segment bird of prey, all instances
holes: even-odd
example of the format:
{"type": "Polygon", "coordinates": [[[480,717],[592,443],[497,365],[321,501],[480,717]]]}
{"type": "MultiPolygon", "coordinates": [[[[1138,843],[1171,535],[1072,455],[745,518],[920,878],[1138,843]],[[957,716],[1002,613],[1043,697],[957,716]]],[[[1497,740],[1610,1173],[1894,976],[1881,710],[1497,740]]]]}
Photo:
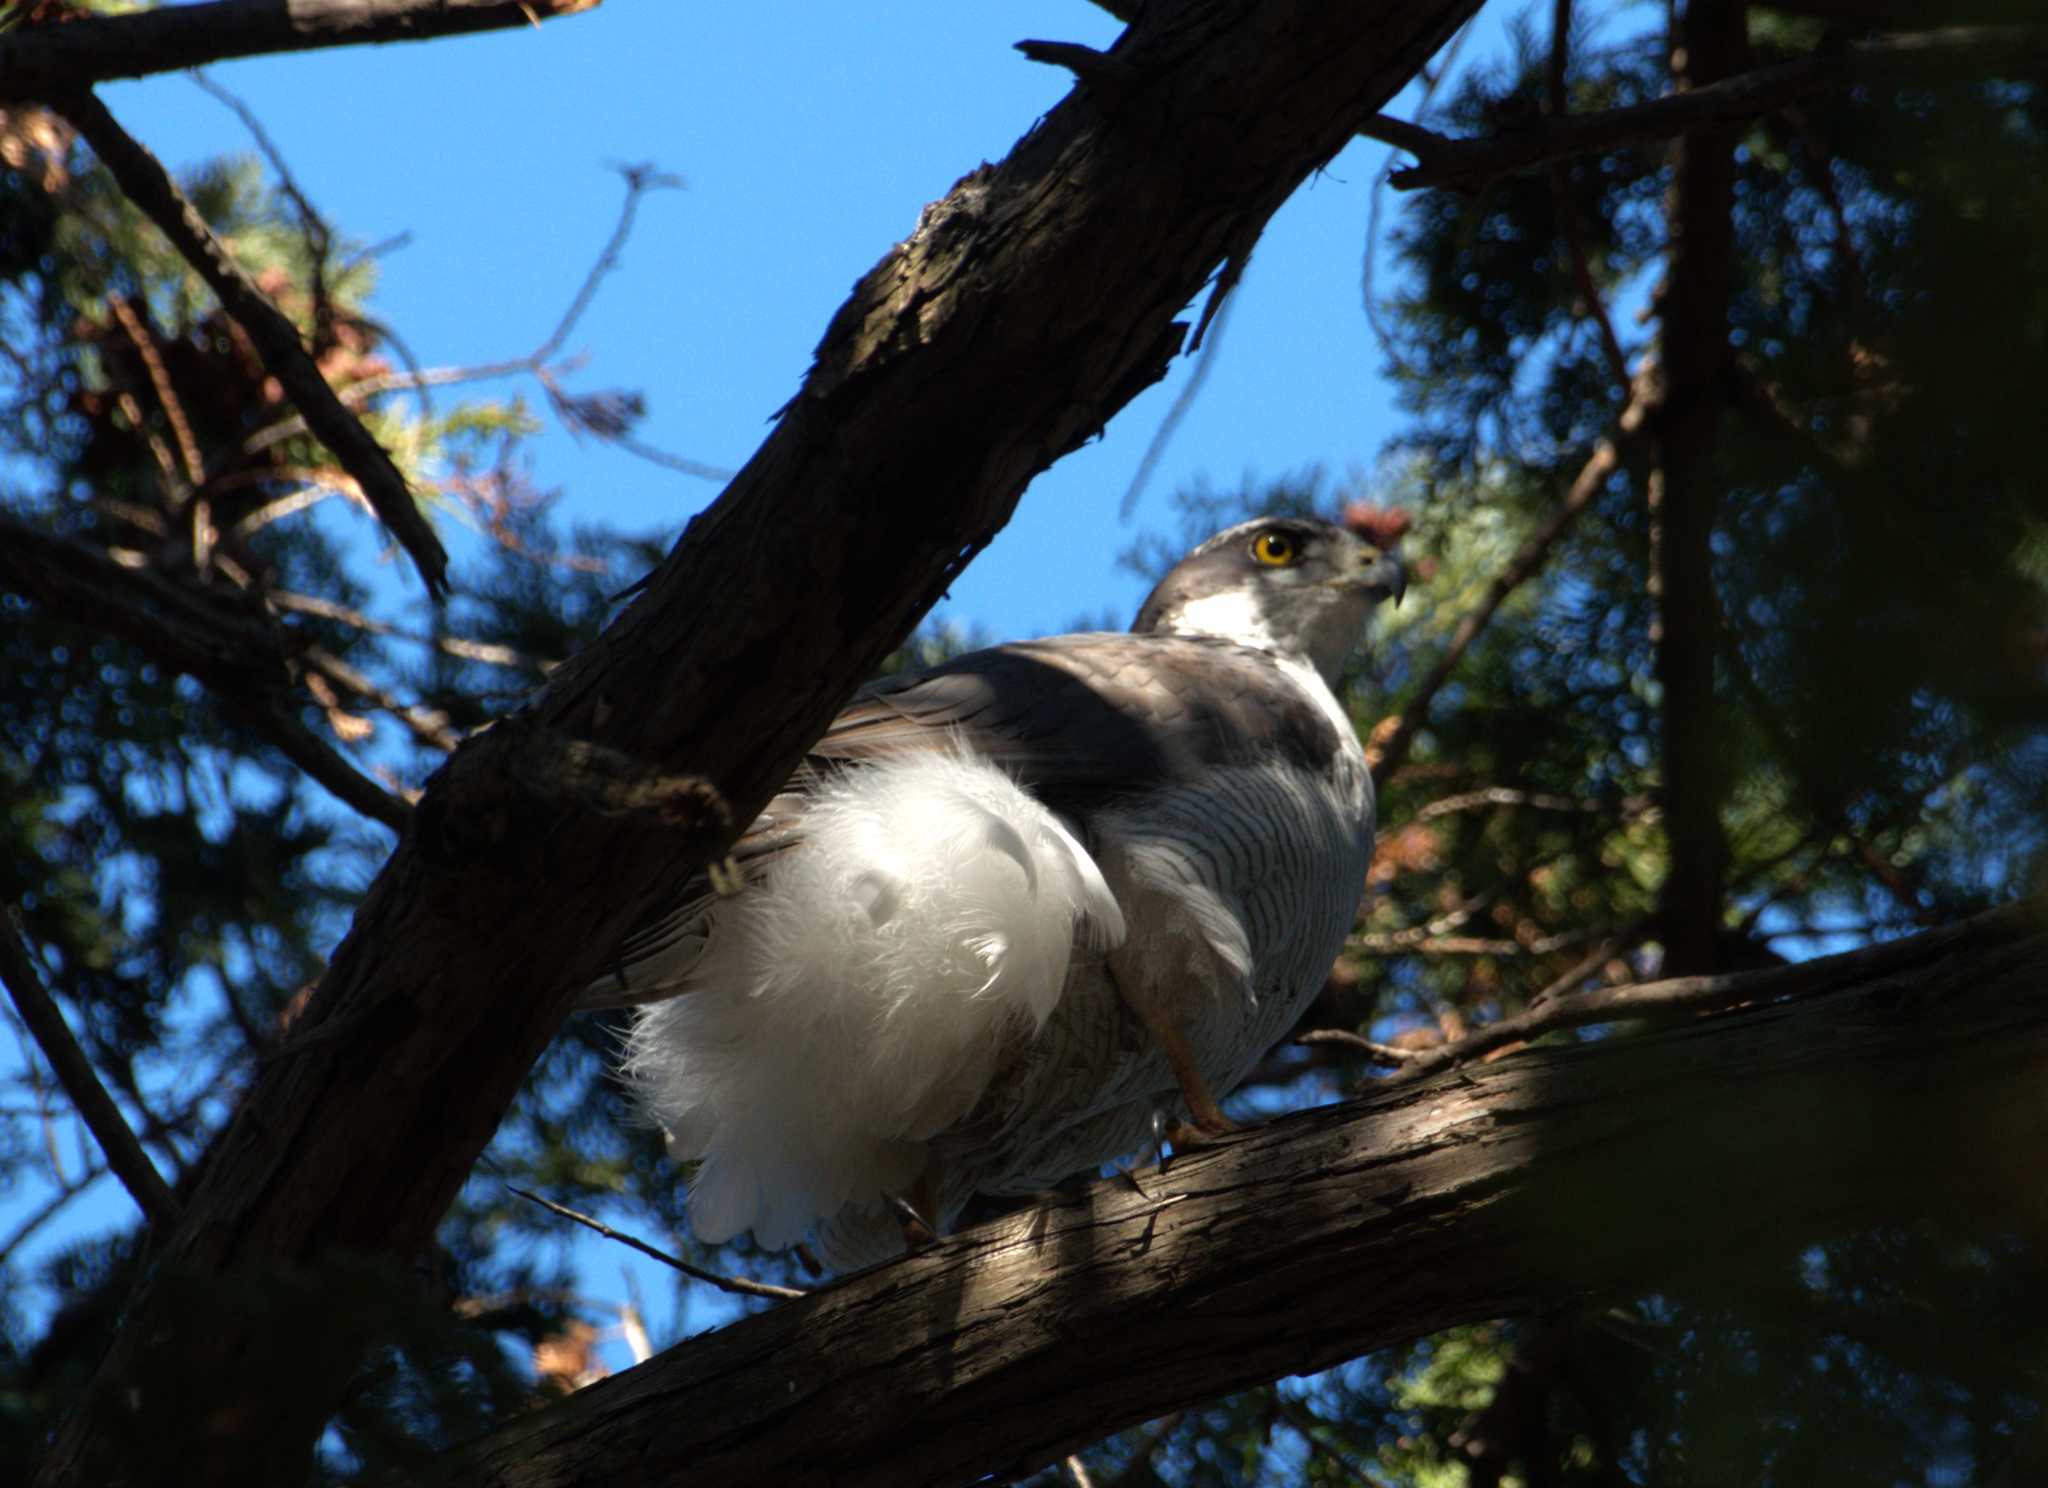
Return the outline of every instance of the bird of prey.
{"type": "Polygon", "coordinates": [[[1360,743],[1332,689],[1374,603],[1404,588],[1397,557],[1331,523],[1278,516],[1233,526],[1200,545],[1157,584],[1128,633],[1075,634],[998,646],[870,685],[849,704],[736,846],[718,879],[698,878],[675,911],[629,940],[585,1004],[639,1003],[623,1072],[676,1158],[697,1163],[687,1207],[694,1233],[711,1244],[747,1231],[776,1249],[812,1233],[825,1263],[844,1269],[897,1254],[917,1222],[945,1228],[975,1194],[1028,1194],[1141,1149],[1163,1112],[1183,1139],[1230,1129],[1217,1104],[1288,1029],[1320,987],[1352,924],[1374,837],[1374,795],[1360,743]]]}

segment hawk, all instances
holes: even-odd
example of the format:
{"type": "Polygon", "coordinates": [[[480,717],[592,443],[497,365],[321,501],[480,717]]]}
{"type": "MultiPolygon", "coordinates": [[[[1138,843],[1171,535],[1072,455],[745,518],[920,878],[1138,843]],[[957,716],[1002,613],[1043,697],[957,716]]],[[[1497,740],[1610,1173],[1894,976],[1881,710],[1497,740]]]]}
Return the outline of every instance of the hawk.
{"type": "Polygon", "coordinates": [[[1360,743],[1333,689],[1373,605],[1405,587],[1398,558],[1338,525],[1277,516],[1230,527],[1197,547],[1157,584],[1128,633],[1074,634],[998,646],[872,684],[856,696],[734,848],[718,883],[701,876],[674,912],[630,939],[585,1004],[639,1003],[623,1066],[628,1083],[679,1159],[697,1163],[687,1207],[695,1235],[712,1244],[751,1229],[757,1244],[778,1249],[814,1231],[819,1255],[841,1269],[900,1252],[906,1212],[943,1229],[976,1194],[1029,1194],[1144,1147],[1161,1114],[1180,1119],[1179,1140],[1230,1129],[1218,1106],[1316,995],[1352,924],[1374,837],[1374,795],[1360,743]]]}

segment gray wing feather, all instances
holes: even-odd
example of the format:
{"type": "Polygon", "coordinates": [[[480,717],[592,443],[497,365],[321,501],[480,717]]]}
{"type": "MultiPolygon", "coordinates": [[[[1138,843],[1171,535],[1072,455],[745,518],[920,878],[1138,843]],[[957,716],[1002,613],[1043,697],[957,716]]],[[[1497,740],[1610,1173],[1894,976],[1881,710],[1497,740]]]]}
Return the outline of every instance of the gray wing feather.
{"type": "MultiPolygon", "coordinates": [[[[822,774],[911,751],[965,748],[1000,765],[1025,788],[1083,830],[1092,813],[1124,797],[1224,766],[1252,763],[1278,755],[1321,771],[1341,745],[1334,727],[1307,696],[1278,673],[1270,654],[1213,637],[1101,633],[1062,636],[975,651],[923,672],[882,679],[859,692],[732,850],[742,880],[758,879],[778,855],[803,841],[804,789],[822,774]]],[[[707,876],[700,874],[687,885],[676,910],[625,939],[612,969],[586,992],[578,1005],[588,1008],[651,1002],[675,995],[714,892],[707,876]]]]}

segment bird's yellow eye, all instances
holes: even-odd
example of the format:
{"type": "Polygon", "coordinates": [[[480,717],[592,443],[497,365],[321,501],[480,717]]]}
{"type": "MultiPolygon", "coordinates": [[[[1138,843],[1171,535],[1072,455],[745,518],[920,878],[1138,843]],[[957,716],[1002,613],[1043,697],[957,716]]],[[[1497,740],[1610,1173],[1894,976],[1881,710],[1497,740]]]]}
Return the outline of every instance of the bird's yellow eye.
{"type": "Polygon", "coordinates": [[[1299,559],[1299,549],[1295,540],[1282,532],[1268,531],[1257,535],[1251,547],[1251,553],[1255,560],[1262,565],[1279,567],[1291,565],[1299,559]]]}

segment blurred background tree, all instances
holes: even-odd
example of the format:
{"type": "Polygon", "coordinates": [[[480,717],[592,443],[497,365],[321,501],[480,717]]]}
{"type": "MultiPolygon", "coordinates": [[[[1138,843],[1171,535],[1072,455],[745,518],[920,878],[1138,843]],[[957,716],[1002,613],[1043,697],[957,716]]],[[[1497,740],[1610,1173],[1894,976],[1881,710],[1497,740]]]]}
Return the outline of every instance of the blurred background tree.
{"type": "MultiPolygon", "coordinates": [[[[1381,780],[1381,841],[1352,944],[1304,1027],[1355,1036],[1282,1046],[1237,1099],[1248,1114],[1339,1097],[1405,1052],[1588,986],[1764,966],[1940,923],[2041,888],[2048,789],[2048,505],[2032,476],[2030,403],[2048,368],[2048,143],[2040,88],[2007,79],[1962,32],[1929,32],[1926,76],[1828,88],[1673,143],[1659,134],[1515,173],[1417,148],[1428,188],[1387,203],[1392,268],[1369,308],[1411,424],[1374,478],[1181,492],[1182,531],[1142,538],[1129,559],[1142,572],[1247,511],[1405,508],[1415,588],[1361,663],[1353,696],[1381,780]]],[[[93,1064],[173,1190],[186,1185],[250,1072],[275,1051],[426,770],[586,640],[667,538],[583,528],[525,477],[519,445],[539,416],[516,394],[439,401],[371,309],[378,255],[323,221],[276,160],[219,162],[183,184],[435,511],[483,539],[461,594],[401,625],[375,617],[377,543],[345,512],[361,494],[294,414],[239,330],[51,112],[0,112],[0,430],[9,485],[0,505],[0,897],[93,1064]]],[[[2037,1232],[1937,1215],[1730,1270],[1673,1257],[1684,1284],[1628,1301],[1559,1298],[1555,1313],[1470,1327],[1123,1432],[1060,1469],[1098,1484],[1932,1484],[2042,1481],[2048,1317],[2037,1232]]],[[[635,1230],[718,1270],[798,1281],[792,1256],[688,1252],[676,1178],[653,1135],[626,1121],[608,1075],[618,1024],[579,1016],[543,1057],[429,1256],[409,1277],[366,1271],[346,1296],[222,1299],[271,1308],[346,1305],[383,1317],[388,1338],[327,1434],[323,1475],[409,1465],[592,1373],[595,1328],[641,1325],[578,1269],[557,1217],[508,1193],[512,1183],[635,1230]]],[[[1563,3],[1512,29],[1509,53],[1460,72],[1424,123],[1460,138],[1510,138],[1549,119],[1626,108],[1925,24],[1912,7],[1838,0],[1765,8],[1695,2],[1682,11],[1563,3]]],[[[22,1275],[23,1246],[102,1172],[99,1152],[62,1150],[64,1098],[32,1055],[0,1100],[0,1195],[36,1195],[0,1233],[0,1454],[27,1461],[82,1385],[114,1324],[142,1230],[71,1245],[22,1275]],[[24,1312],[30,1282],[56,1305],[24,1312]]],[[[598,438],[635,439],[635,396],[567,393],[541,354],[523,363],[552,415],[598,438]]],[[[929,661],[968,642],[931,632],[891,665],[929,661]]],[[[1969,21],[2032,20],[2018,4],[1972,6],[1969,21]]],[[[658,177],[629,172],[628,212],[658,177]]]]}

